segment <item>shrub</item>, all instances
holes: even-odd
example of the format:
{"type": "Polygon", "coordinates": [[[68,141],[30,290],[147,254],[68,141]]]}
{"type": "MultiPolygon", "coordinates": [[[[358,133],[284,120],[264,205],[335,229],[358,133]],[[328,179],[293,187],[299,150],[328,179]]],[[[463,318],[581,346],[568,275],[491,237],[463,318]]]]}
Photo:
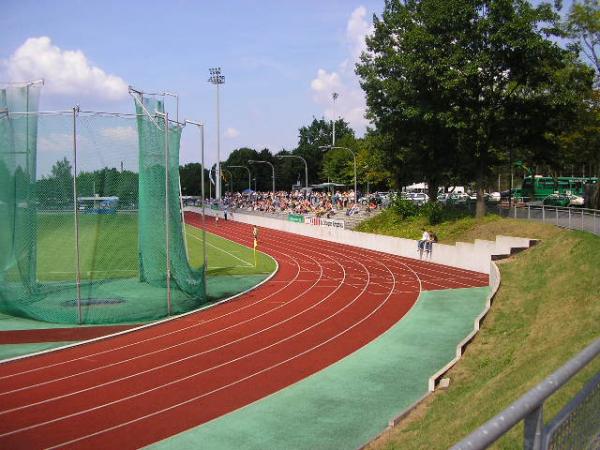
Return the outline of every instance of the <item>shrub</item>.
{"type": "Polygon", "coordinates": [[[440,223],[444,220],[445,214],[444,215],[445,210],[444,206],[437,202],[434,203],[428,202],[420,208],[419,214],[427,219],[428,224],[432,225],[436,225],[440,223]]]}
{"type": "Polygon", "coordinates": [[[396,196],[393,201],[391,208],[399,215],[401,219],[405,219],[416,216],[419,212],[419,207],[415,203],[410,201],[406,199],[401,198],[400,196],[396,196]]]}

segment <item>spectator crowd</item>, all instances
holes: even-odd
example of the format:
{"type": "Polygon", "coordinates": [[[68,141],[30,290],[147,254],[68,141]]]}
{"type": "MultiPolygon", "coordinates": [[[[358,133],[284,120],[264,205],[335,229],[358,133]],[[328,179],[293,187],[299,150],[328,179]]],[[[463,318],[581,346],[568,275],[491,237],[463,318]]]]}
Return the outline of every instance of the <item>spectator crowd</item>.
{"type": "MultiPolygon", "coordinates": [[[[308,192],[299,190],[289,192],[285,191],[272,192],[226,193],[223,199],[223,204],[232,209],[237,209],[262,212],[277,213],[312,214],[318,217],[330,218],[338,214],[352,215],[358,213],[361,209],[357,201],[355,193],[352,189],[348,191],[325,192],[317,191],[308,192]]],[[[377,208],[377,204],[373,202],[365,206],[364,210],[372,210],[377,208]]]]}

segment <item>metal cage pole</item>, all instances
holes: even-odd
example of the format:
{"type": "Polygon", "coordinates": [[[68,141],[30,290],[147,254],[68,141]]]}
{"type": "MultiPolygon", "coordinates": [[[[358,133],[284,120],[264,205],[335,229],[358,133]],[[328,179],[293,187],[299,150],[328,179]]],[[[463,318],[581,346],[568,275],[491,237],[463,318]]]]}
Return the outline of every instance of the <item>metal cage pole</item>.
{"type": "Polygon", "coordinates": [[[201,210],[202,232],[203,264],[203,272],[204,294],[206,299],[206,277],[207,267],[206,236],[205,213],[205,178],[204,173],[205,169],[204,150],[204,124],[199,122],[191,121],[186,119],[185,122],[196,126],[200,129],[201,136],[200,137],[201,161],[201,195],[202,199],[201,210]]]}
{"type": "Polygon", "coordinates": [[[77,199],[77,129],[76,122],[77,114],[79,111],[79,106],[75,106],[73,109],[73,183],[73,190],[75,235],[76,257],[76,285],[77,297],[78,319],[78,323],[82,324],[81,290],[80,259],[79,228],[79,221],[77,199]]]}
{"type": "Polygon", "coordinates": [[[170,278],[171,279],[170,257],[169,232],[169,154],[168,131],[168,113],[163,113],[164,121],[165,130],[164,131],[165,139],[164,143],[165,149],[165,239],[166,261],[166,278],[167,300],[167,309],[168,315],[171,315],[172,311],[170,278]]]}
{"type": "Polygon", "coordinates": [[[186,258],[189,261],[188,243],[185,225],[184,207],[183,203],[182,194],[181,181],[179,177],[179,198],[182,226],[183,239],[184,243],[186,258]]]}

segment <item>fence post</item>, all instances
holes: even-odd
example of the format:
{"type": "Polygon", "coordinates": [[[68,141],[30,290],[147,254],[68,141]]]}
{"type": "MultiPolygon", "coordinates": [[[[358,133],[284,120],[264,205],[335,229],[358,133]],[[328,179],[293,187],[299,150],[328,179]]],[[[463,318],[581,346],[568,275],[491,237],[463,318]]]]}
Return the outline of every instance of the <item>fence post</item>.
{"type": "Polygon", "coordinates": [[[558,209],[559,208],[555,207],[556,220],[556,224],[558,227],[559,223],[559,218],[558,209]]]}
{"type": "Polygon", "coordinates": [[[527,217],[529,221],[531,218],[531,208],[529,204],[527,206],[528,212],[528,214],[527,217]]]}
{"type": "Polygon", "coordinates": [[[544,427],[543,412],[543,403],[524,418],[524,443],[523,448],[526,450],[541,450],[542,448],[544,427]]]}
{"type": "Polygon", "coordinates": [[[517,216],[517,206],[515,203],[514,210],[514,217],[516,220],[517,216]]]}
{"type": "Polygon", "coordinates": [[[581,231],[584,231],[584,212],[582,208],[581,213],[581,231]]]}
{"type": "Polygon", "coordinates": [[[545,223],[545,208],[543,204],[542,207],[542,222],[545,223]]]}

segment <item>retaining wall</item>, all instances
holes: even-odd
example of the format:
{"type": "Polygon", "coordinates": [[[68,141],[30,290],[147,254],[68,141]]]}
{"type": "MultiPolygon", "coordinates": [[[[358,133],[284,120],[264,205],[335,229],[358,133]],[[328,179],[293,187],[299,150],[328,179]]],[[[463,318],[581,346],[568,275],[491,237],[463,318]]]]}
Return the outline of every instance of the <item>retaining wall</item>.
{"type": "MultiPolygon", "coordinates": [[[[240,222],[283,231],[329,241],[387,253],[414,259],[419,259],[416,240],[379,235],[325,226],[318,226],[287,221],[266,216],[252,215],[230,210],[229,217],[233,220],[240,222]]],[[[490,274],[490,260],[509,255],[516,250],[528,248],[533,243],[532,239],[515,237],[497,236],[495,241],[477,240],[473,243],[467,243],[459,242],[454,245],[450,245],[435,243],[431,255],[423,255],[423,259],[431,262],[474,271],[490,274]]],[[[200,213],[202,208],[192,207],[186,207],[185,210],[200,213]]],[[[204,214],[214,216],[216,212],[207,208],[204,214]]]]}

